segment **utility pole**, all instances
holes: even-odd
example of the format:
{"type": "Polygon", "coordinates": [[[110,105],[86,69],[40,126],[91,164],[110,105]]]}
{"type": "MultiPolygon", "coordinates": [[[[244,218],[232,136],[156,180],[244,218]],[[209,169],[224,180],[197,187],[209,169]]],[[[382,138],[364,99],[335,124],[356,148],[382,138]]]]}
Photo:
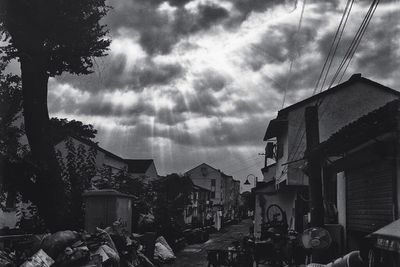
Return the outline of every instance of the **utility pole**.
{"type": "Polygon", "coordinates": [[[320,227],[324,225],[324,211],[322,191],[322,182],[321,167],[319,155],[313,152],[319,143],[319,131],[318,110],[318,106],[309,106],[311,107],[306,107],[305,112],[306,141],[306,156],[308,165],[307,172],[309,179],[310,206],[311,220],[310,224],[314,227],[320,227]]]}
{"type": "MultiPolygon", "coordinates": [[[[310,223],[312,227],[322,227],[324,224],[324,211],[322,191],[322,180],[320,159],[318,154],[314,153],[315,148],[319,145],[319,129],[318,110],[318,106],[314,106],[306,107],[305,112],[306,141],[306,155],[308,167],[307,168],[307,174],[309,178],[310,209],[311,217],[311,221],[310,223]]],[[[320,263],[324,262],[325,258],[322,251],[312,250],[312,256],[313,262],[320,263]]]]}

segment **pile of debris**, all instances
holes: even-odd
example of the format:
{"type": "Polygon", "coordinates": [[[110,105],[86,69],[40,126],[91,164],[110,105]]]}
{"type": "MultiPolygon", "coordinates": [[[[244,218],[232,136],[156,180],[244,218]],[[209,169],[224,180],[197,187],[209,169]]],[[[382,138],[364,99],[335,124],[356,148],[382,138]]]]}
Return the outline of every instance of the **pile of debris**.
{"type": "Polygon", "coordinates": [[[57,232],[53,234],[39,235],[34,235],[20,242],[16,242],[12,245],[0,251],[0,266],[43,267],[64,267],[68,266],[83,267],[154,267],[153,262],[164,262],[174,260],[175,256],[163,237],[156,238],[154,249],[154,259],[150,259],[144,254],[145,247],[141,244],[139,235],[128,234],[117,221],[114,225],[105,229],[97,228],[95,233],[78,232],[69,230],[57,232]]]}

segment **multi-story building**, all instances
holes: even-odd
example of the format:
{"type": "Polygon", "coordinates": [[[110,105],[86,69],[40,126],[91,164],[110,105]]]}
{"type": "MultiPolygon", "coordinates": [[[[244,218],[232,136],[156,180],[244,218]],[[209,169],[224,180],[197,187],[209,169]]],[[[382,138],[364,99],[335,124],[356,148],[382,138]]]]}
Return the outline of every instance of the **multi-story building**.
{"type": "Polygon", "coordinates": [[[197,185],[193,185],[193,189],[190,196],[190,204],[185,207],[184,216],[184,220],[186,224],[198,224],[205,225],[207,217],[207,213],[211,213],[210,199],[211,195],[211,191],[207,189],[197,185]]]}
{"type": "Polygon", "coordinates": [[[196,185],[206,189],[210,190],[211,193],[210,198],[214,206],[219,206],[223,207],[224,201],[225,186],[221,171],[205,163],[203,163],[198,166],[186,172],[185,175],[189,177],[193,182],[196,185]]]}
{"type": "Polygon", "coordinates": [[[267,143],[266,148],[266,156],[269,160],[263,169],[264,181],[258,184],[254,191],[256,195],[255,212],[255,235],[259,236],[261,232],[261,224],[266,220],[265,211],[270,204],[277,204],[282,207],[286,214],[290,226],[299,230],[302,226],[303,216],[308,207],[307,200],[308,179],[304,171],[305,163],[304,154],[306,146],[305,125],[305,110],[307,106],[318,105],[320,142],[325,141],[335,132],[352,121],[392,100],[399,98],[399,92],[356,74],[347,81],[320,93],[289,106],[279,111],[277,117],[269,122],[264,139],[267,143]]]}
{"type": "Polygon", "coordinates": [[[159,177],[155,164],[153,159],[126,159],[124,160],[128,166],[128,171],[132,177],[139,178],[144,178],[144,181],[147,182],[157,180],[159,177]]]}

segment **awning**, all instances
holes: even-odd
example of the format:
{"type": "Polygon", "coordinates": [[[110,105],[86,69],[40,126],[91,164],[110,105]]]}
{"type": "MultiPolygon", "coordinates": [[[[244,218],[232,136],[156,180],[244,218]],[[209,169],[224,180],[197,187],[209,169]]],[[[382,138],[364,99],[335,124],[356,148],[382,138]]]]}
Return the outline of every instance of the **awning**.
{"type": "Polygon", "coordinates": [[[279,136],[280,134],[284,132],[285,129],[287,129],[288,121],[286,120],[276,118],[276,119],[271,120],[268,126],[264,137],[264,141],[266,141],[271,138],[279,136]]]}
{"type": "Polygon", "coordinates": [[[369,235],[369,236],[374,237],[386,237],[398,239],[400,242],[400,219],[399,219],[383,227],[369,235]]]}
{"type": "Polygon", "coordinates": [[[368,236],[374,238],[375,242],[374,246],[377,248],[385,250],[390,251],[396,252],[400,254],[400,219],[399,219],[381,228],[368,236]]]}

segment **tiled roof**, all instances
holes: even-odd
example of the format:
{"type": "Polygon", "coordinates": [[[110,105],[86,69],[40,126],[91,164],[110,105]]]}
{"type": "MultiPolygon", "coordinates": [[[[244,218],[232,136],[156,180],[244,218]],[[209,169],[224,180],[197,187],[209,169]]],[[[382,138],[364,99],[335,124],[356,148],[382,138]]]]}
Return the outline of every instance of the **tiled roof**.
{"type": "Polygon", "coordinates": [[[125,161],[128,165],[128,172],[133,173],[145,173],[153,162],[153,159],[125,159],[125,161]]]}
{"type": "Polygon", "coordinates": [[[350,86],[354,84],[359,82],[370,85],[374,87],[379,90],[382,90],[390,94],[400,97],[400,92],[391,88],[385,86],[376,82],[361,76],[361,74],[354,74],[349,80],[329,89],[298,102],[278,111],[278,115],[276,119],[271,120],[264,137],[264,141],[266,141],[278,132],[284,127],[287,127],[286,117],[288,112],[293,110],[301,106],[308,104],[315,103],[320,99],[344,89],[344,90],[350,86]]]}
{"type": "Polygon", "coordinates": [[[394,100],[389,102],[383,106],[363,116],[340,129],[329,138],[318,146],[316,152],[323,153],[329,155],[333,155],[344,152],[348,150],[364,143],[378,136],[396,130],[397,121],[396,118],[398,115],[400,107],[400,100],[394,100]]]}

